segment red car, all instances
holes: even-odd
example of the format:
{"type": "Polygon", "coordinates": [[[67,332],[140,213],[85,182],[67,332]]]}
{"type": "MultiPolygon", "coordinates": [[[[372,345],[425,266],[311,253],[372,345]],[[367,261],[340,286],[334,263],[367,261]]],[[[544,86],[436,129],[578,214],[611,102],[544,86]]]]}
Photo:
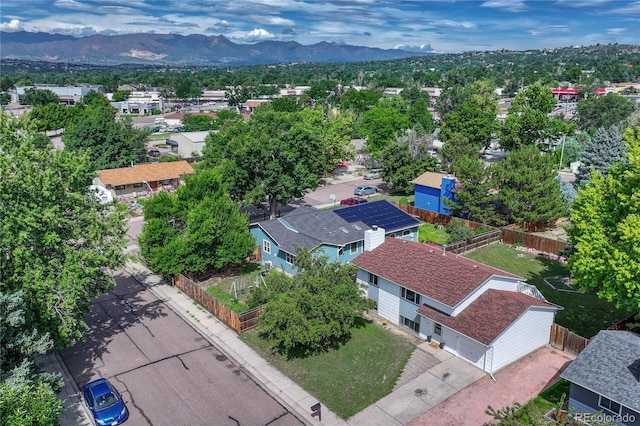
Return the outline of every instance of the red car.
{"type": "Polygon", "coordinates": [[[368,202],[368,200],[363,198],[357,197],[353,197],[342,200],[341,200],[340,204],[342,205],[346,205],[351,206],[368,202]]]}

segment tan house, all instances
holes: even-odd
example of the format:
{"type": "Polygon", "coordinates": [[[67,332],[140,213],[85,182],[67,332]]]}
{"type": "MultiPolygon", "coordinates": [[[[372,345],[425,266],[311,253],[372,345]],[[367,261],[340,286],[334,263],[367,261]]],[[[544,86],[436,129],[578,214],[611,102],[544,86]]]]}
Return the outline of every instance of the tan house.
{"type": "Polygon", "coordinates": [[[97,171],[97,176],[94,180],[94,184],[103,186],[109,190],[115,196],[141,196],[150,195],[162,190],[171,191],[181,184],[184,175],[189,175],[194,173],[192,166],[186,161],[177,161],[174,162],[142,164],[124,168],[100,170],[97,171]]]}

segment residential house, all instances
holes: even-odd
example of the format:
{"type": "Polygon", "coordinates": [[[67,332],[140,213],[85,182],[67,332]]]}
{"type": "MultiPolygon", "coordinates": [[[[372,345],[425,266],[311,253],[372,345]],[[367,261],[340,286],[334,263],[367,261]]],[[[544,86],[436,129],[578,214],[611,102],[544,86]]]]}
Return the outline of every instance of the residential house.
{"type": "Polygon", "coordinates": [[[426,210],[445,215],[451,215],[451,210],[444,201],[448,199],[452,201],[455,199],[454,194],[456,180],[455,177],[445,174],[430,172],[426,172],[421,175],[412,181],[414,185],[414,206],[426,210]]]}
{"type": "Polygon", "coordinates": [[[173,153],[183,158],[198,157],[202,155],[202,150],[205,145],[205,138],[209,135],[209,131],[198,131],[194,132],[183,132],[174,134],[165,142],[170,146],[173,153]]]}
{"type": "Polygon", "coordinates": [[[492,373],[549,343],[550,331],[556,312],[560,307],[547,302],[534,286],[526,284],[522,277],[443,251],[437,247],[416,242],[382,237],[384,231],[379,229],[365,232],[364,245],[369,249],[350,262],[358,267],[357,280],[366,287],[368,297],[377,302],[377,313],[390,322],[405,328],[424,339],[436,341],[446,350],[462,358],[488,373],[492,373]]]}
{"type": "Polygon", "coordinates": [[[624,425],[640,426],[640,335],[630,331],[606,330],[599,332],[587,346],[565,370],[560,376],[570,382],[570,388],[568,404],[571,413],[576,419],[589,423],[624,425]]]}
{"type": "Polygon", "coordinates": [[[294,263],[298,246],[311,250],[322,251],[332,261],[348,262],[364,251],[364,231],[380,226],[386,229],[386,235],[417,242],[419,221],[385,200],[381,200],[337,209],[321,210],[306,206],[300,207],[284,215],[280,218],[251,224],[250,230],[261,250],[261,255],[264,262],[290,274],[294,274],[296,270],[294,263]]]}
{"type": "Polygon", "coordinates": [[[178,161],[174,162],[141,164],[130,167],[101,170],[96,171],[97,176],[94,180],[94,185],[99,185],[103,186],[115,196],[133,196],[133,197],[152,194],[162,190],[171,191],[181,184],[184,175],[189,175],[194,173],[192,166],[186,161],[178,161]]]}

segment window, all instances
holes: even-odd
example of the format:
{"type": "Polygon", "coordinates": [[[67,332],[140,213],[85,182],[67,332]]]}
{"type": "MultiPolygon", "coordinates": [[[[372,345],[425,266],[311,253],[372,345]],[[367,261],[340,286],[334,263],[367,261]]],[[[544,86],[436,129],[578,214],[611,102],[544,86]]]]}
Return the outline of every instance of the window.
{"type": "Polygon", "coordinates": [[[115,188],[115,190],[123,190],[125,189],[125,185],[116,185],[115,188]]]}
{"type": "Polygon", "coordinates": [[[167,179],[165,180],[161,180],[160,183],[164,186],[169,186],[173,184],[171,183],[173,183],[171,179],[167,179]]]}
{"type": "Polygon", "coordinates": [[[378,276],[374,274],[370,273],[369,274],[369,284],[376,286],[378,286],[378,276]]]}
{"type": "Polygon", "coordinates": [[[416,332],[417,333],[419,333],[419,328],[420,324],[417,322],[403,316],[400,316],[400,324],[416,332]]]}
{"type": "Polygon", "coordinates": [[[440,336],[442,336],[442,325],[438,323],[434,323],[434,334],[440,336]]]}
{"type": "Polygon", "coordinates": [[[338,251],[338,255],[339,257],[343,255],[344,253],[344,247],[339,247],[338,251]]]}
{"type": "Polygon", "coordinates": [[[620,404],[613,401],[603,396],[600,396],[598,405],[602,408],[619,415],[621,414],[621,408],[620,404]]]}
{"type": "Polygon", "coordinates": [[[288,264],[293,264],[295,260],[295,256],[289,253],[285,253],[285,259],[288,264]]]}
{"type": "Polygon", "coordinates": [[[412,236],[412,234],[411,230],[404,230],[402,234],[402,236],[406,237],[407,236],[412,236]]]}
{"type": "Polygon", "coordinates": [[[270,254],[271,252],[271,245],[270,241],[266,240],[263,240],[263,251],[270,254]]]}
{"type": "Polygon", "coordinates": [[[358,253],[358,244],[356,241],[355,243],[351,243],[349,246],[350,254],[354,254],[358,253]]]}
{"type": "Polygon", "coordinates": [[[401,289],[401,297],[413,303],[420,305],[420,299],[421,299],[420,295],[415,292],[410,290],[403,287],[401,289]]]}
{"type": "Polygon", "coordinates": [[[134,183],[133,186],[135,188],[139,188],[143,187],[143,183],[134,183]]]}

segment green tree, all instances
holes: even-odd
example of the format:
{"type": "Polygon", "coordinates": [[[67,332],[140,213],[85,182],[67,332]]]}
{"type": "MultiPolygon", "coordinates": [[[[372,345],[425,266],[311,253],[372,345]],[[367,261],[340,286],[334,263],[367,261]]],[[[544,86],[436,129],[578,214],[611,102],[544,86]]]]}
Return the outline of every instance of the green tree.
{"type": "Polygon", "coordinates": [[[523,145],[552,144],[562,136],[573,133],[575,126],[562,120],[549,118],[549,114],[553,111],[556,101],[552,94],[551,89],[537,83],[518,93],[512,103],[500,133],[500,146],[506,150],[514,150],[523,145]]]}
{"type": "Polygon", "coordinates": [[[423,99],[418,99],[410,106],[407,113],[410,127],[421,133],[432,133],[436,127],[432,114],[428,109],[428,102],[423,99]]]}
{"type": "Polygon", "coordinates": [[[11,102],[11,96],[9,93],[5,92],[0,92],[0,106],[3,107],[11,102]]]}
{"type": "Polygon", "coordinates": [[[292,278],[278,273],[273,273],[267,276],[267,286],[261,286],[255,293],[253,304],[266,301],[266,308],[259,320],[260,333],[267,338],[275,340],[275,348],[289,357],[304,356],[339,347],[350,337],[351,329],[360,323],[363,313],[373,307],[373,302],[363,296],[361,287],[352,277],[355,272],[355,267],[351,265],[343,265],[338,262],[329,263],[326,256],[321,253],[313,253],[300,248],[294,261],[300,273],[292,278]]]}
{"type": "Polygon", "coordinates": [[[96,170],[127,167],[143,158],[146,153],[145,143],[149,133],[149,129],[143,130],[135,129],[130,119],[119,122],[115,121],[115,110],[110,107],[87,107],[67,128],[62,138],[66,149],[75,152],[87,150],[96,170]]]}
{"type": "Polygon", "coordinates": [[[458,133],[462,135],[479,150],[490,145],[493,134],[498,128],[498,122],[495,114],[487,114],[478,103],[470,101],[464,103],[454,112],[447,114],[444,118],[441,133],[442,140],[446,142],[458,133]]]}
{"type": "Polygon", "coordinates": [[[88,106],[99,107],[97,106],[110,107],[110,103],[106,96],[93,90],[92,90],[85,94],[82,99],[82,103],[88,106]]]}
{"type": "Polygon", "coordinates": [[[185,114],[183,117],[182,122],[183,130],[186,132],[203,131],[213,130],[216,126],[215,125],[215,120],[211,117],[207,115],[197,114],[185,114]]]}
{"type": "Polygon", "coordinates": [[[281,112],[294,112],[302,108],[300,104],[299,106],[297,99],[294,97],[282,97],[278,98],[274,98],[272,101],[272,106],[274,111],[281,112]]]}
{"type": "Polygon", "coordinates": [[[396,138],[401,136],[404,131],[409,128],[410,123],[408,117],[394,108],[388,108],[374,107],[364,113],[359,121],[360,129],[359,128],[360,137],[367,137],[367,146],[374,159],[381,150],[396,138]]]}
{"type": "Polygon", "coordinates": [[[618,125],[637,109],[634,100],[615,93],[608,93],[603,96],[589,96],[578,101],[576,108],[576,113],[575,120],[581,130],[593,134],[599,127],[608,128],[613,125],[618,125]]]}
{"type": "Polygon", "coordinates": [[[238,205],[232,201],[226,190],[219,170],[210,169],[185,177],[185,184],[179,187],[174,194],[161,193],[145,201],[143,207],[145,222],[139,241],[141,252],[153,270],[164,275],[171,276],[182,273],[203,273],[212,268],[221,268],[230,264],[241,264],[250,254],[255,246],[255,241],[248,229],[248,217],[240,211],[238,205]]]}
{"type": "Polygon", "coordinates": [[[544,229],[568,212],[560,190],[560,184],[555,163],[551,155],[542,155],[539,149],[533,145],[527,145],[509,154],[506,159],[497,164],[493,184],[497,192],[497,201],[500,206],[503,224],[514,223],[522,225],[529,230],[544,229]]]}
{"type": "Polygon", "coordinates": [[[382,151],[380,155],[380,161],[383,166],[382,177],[391,189],[407,193],[412,193],[414,188],[412,181],[426,171],[437,171],[438,167],[436,159],[428,154],[429,142],[423,137],[418,136],[414,133],[411,133],[386,146],[382,151]]]}
{"type": "Polygon", "coordinates": [[[34,126],[27,116],[16,119],[0,111],[0,214],[2,221],[0,228],[0,291],[4,293],[23,292],[26,305],[25,316],[27,329],[37,329],[42,336],[48,332],[57,348],[67,346],[75,339],[81,338],[86,326],[84,318],[91,310],[91,300],[115,286],[110,271],[124,264],[125,230],[124,209],[101,205],[87,194],[87,188],[91,183],[94,171],[86,154],[64,150],[36,149],[33,144],[34,126]]]}
{"type": "Polygon", "coordinates": [[[38,89],[31,87],[33,88],[26,89],[23,95],[20,96],[20,103],[23,105],[45,105],[51,103],[59,103],[60,101],[59,97],[54,93],[50,90],[46,89],[38,89]]]}
{"type": "Polygon", "coordinates": [[[313,119],[304,119],[306,112],[290,113],[274,112],[269,105],[263,105],[255,111],[248,122],[239,122],[224,128],[217,134],[210,135],[207,139],[207,145],[203,152],[203,167],[223,165],[225,178],[233,189],[233,197],[246,203],[261,206],[266,200],[270,216],[274,218],[278,203],[286,205],[291,199],[300,198],[309,190],[317,187],[319,174],[327,170],[328,163],[327,142],[325,138],[328,132],[317,132],[318,128],[313,119]]]}
{"type": "Polygon", "coordinates": [[[374,107],[382,96],[379,92],[371,90],[358,90],[351,88],[342,95],[341,106],[344,109],[352,110],[357,116],[374,107]]]}
{"type": "Polygon", "coordinates": [[[619,131],[618,127],[614,125],[607,130],[599,127],[585,147],[580,158],[580,163],[574,184],[577,188],[587,182],[594,170],[601,175],[605,176],[616,162],[622,162],[626,161],[625,155],[627,151],[626,145],[619,131]]]}
{"type": "Polygon", "coordinates": [[[39,383],[15,388],[11,387],[4,383],[0,383],[0,424],[16,426],[50,426],[59,425],[58,416],[62,412],[63,402],[57,398],[56,393],[48,386],[44,383],[39,383]]]}
{"type": "Polygon", "coordinates": [[[123,91],[119,90],[113,93],[112,101],[116,102],[120,102],[125,101],[130,98],[131,92],[132,91],[126,90],[123,91]]]}
{"type": "Polygon", "coordinates": [[[455,201],[445,200],[445,202],[455,216],[461,217],[481,223],[492,224],[499,222],[496,210],[496,193],[494,189],[494,168],[485,166],[483,162],[479,159],[474,148],[472,152],[464,153],[453,162],[452,166],[456,179],[455,201]]]}
{"type": "Polygon", "coordinates": [[[71,113],[70,115],[71,108],[55,103],[50,103],[50,104],[34,106],[30,113],[33,120],[35,120],[37,124],[37,129],[41,131],[49,131],[63,129],[69,122],[71,118],[71,113]]]}
{"type": "Polygon", "coordinates": [[[571,217],[571,226],[568,231],[573,252],[569,258],[569,264],[577,285],[586,290],[597,290],[598,296],[609,301],[615,301],[617,307],[624,307],[640,313],[640,252],[638,242],[640,238],[640,199],[637,192],[640,185],[640,137],[637,127],[625,130],[624,138],[628,151],[626,155],[627,162],[617,162],[605,177],[594,171],[588,183],[580,188],[572,206],[571,217]]]}

